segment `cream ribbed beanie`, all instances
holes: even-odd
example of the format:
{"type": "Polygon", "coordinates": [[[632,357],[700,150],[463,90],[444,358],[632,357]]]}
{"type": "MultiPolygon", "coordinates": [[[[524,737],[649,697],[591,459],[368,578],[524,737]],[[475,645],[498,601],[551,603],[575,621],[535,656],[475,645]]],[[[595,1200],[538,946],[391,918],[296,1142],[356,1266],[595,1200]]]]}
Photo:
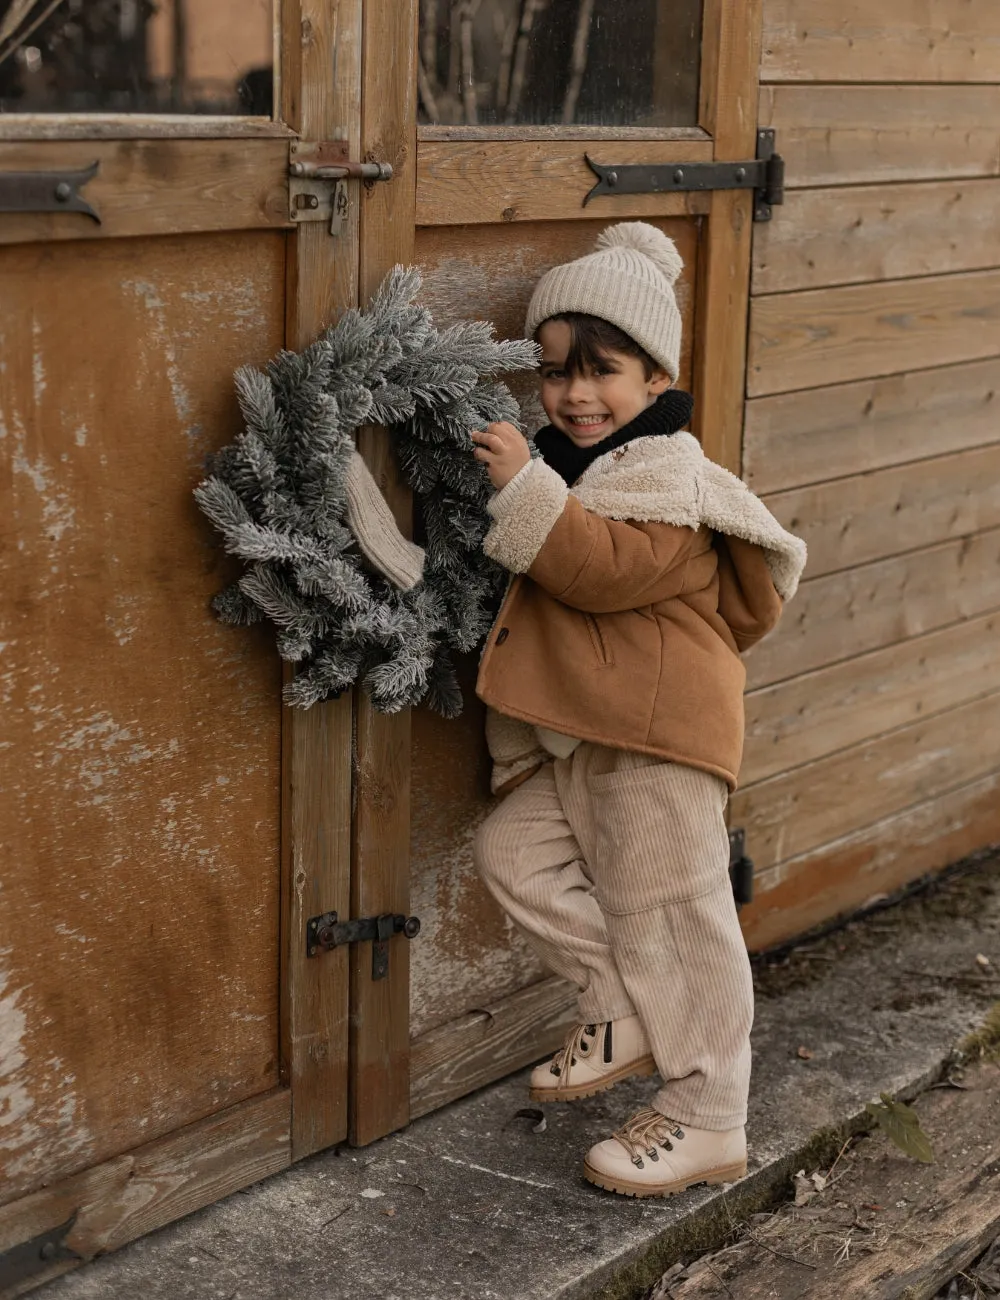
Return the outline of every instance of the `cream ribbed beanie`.
{"type": "Polygon", "coordinates": [[[608,226],[598,237],[594,252],[569,263],[554,267],[541,278],[532,296],[524,330],[529,339],[546,319],[567,312],[587,313],[613,323],[642,346],[677,381],[681,335],[681,321],[673,286],[684,265],[673,241],[655,226],[637,221],[608,226]]]}

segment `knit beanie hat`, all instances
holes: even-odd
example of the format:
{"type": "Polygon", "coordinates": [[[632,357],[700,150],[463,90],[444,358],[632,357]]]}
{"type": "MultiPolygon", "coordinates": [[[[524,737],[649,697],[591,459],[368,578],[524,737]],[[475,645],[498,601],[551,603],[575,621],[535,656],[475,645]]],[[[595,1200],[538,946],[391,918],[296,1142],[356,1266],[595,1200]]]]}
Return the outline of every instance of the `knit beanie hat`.
{"type": "Polygon", "coordinates": [[[526,337],[533,338],[539,325],[551,317],[572,311],[602,318],[623,330],[677,381],[681,335],[681,321],[673,286],[684,265],[672,239],[647,222],[635,221],[608,226],[598,237],[595,251],[572,262],[551,268],[539,281],[529,305],[525,328],[526,337]]]}

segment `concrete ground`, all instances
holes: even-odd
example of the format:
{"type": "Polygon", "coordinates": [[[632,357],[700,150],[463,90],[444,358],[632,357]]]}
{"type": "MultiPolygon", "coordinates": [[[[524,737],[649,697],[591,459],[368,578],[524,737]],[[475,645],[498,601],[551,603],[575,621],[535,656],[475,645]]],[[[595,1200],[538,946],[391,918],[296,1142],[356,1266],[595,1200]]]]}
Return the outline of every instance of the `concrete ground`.
{"type": "Polygon", "coordinates": [[[987,856],[922,893],[775,960],[759,963],[747,1177],[729,1190],[698,1188],[664,1202],[614,1198],[581,1179],[581,1155],[651,1095],[654,1080],[635,1081],[572,1107],[546,1108],[544,1128],[529,1113],[523,1072],[453,1105],[366,1149],[330,1150],[41,1288],[38,1300],[300,1300],[466,1300],[565,1300],[639,1296],[673,1262],[720,1244],[733,1223],[786,1195],[793,1172],[829,1160],[880,1090],[909,1097],[933,1081],[959,1041],[982,1025],[1000,999],[1000,855],[987,856]]]}

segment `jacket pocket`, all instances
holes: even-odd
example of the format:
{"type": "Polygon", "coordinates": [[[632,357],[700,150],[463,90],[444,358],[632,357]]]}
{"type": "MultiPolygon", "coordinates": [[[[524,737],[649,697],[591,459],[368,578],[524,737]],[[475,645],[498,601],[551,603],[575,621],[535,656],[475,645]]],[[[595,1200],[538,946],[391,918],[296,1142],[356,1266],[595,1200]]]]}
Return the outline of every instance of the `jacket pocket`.
{"type": "Polygon", "coordinates": [[[604,666],[610,666],[614,664],[614,660],[600,625],[596,617],[588,613],[584,613],[583,615],[599,665],[604,666]]]}

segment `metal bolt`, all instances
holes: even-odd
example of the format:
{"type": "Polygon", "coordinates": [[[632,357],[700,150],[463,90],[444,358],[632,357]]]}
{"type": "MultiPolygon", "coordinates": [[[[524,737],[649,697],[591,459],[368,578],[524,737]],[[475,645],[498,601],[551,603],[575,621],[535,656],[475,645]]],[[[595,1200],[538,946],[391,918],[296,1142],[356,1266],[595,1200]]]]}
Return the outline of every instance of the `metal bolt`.
{"type": "Polygon", "coordinates": [[[51,1241],[46,1241],[42,1246],[40,1250],[40,1258],[47,1261],[53,1259],[58,1251],[55,1243],[51,1241]]]}
{"type": "Polygon", "coordinates": [[[606,181],[609,187],[615,187],[618,183],[618,177],[617,172],[612,170],[606,174],[606,181]]]}
{"type": "Polygon", "coordinates": [[[71,199],[73,192],[71,185],[64,181],[58,183],[55,189],[55,198],[61,202],[65,202],[71,199]]]}
{"type": "Polygon", "coordinates": [[[738,182],[742,183],[746,176],[746,170],[742,167],[738,167],[735,172],[735,178],[738,182]]]}

